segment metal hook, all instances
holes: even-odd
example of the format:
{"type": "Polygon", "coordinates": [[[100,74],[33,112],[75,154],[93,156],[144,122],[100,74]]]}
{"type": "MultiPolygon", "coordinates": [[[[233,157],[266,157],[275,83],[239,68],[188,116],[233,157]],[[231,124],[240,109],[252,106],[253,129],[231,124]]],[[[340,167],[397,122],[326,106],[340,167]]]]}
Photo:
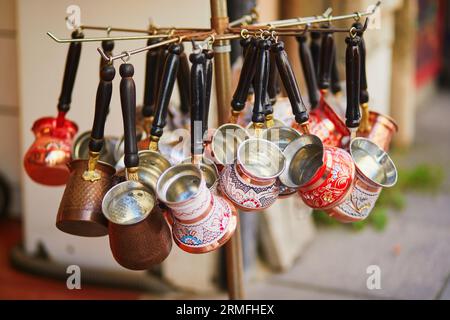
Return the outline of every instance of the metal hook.
{"type": "Polygon", "coordinates": [[[275,30],[272,30],[271,32],[271,36],[275,43],[278,43],[278,40],[279,38],[275,30]]]}
{"type": "Polygon", "coordinates": [[[309,24],[306,24],[303,30],[303,32],[299,35],[302,36],[306,35],[306,34],[308,31],[311,25],[312,24],[307,23],[309,24]]]}
{"type": "MultiPolygon", "coordinates": [[[[123,58],[122,56],[121,60],[124,62],[122,63],[128,63],[130,61],[131,57],[131,56],[130,52],[126,51],[123,51],[122,54],[126,54],[126,61],[124,56],[123,58]]],[[[111,58],[110,56],[108,60],[112,59],[111,58]]]]}
{"type": "Polygon", "coordinates": [[[357,36],[358,30],[357,28],[353,27],[351,27],[350,31],[349,29],[349,34],[352,39],[353,39],[357,36]]]}
{"type": "Polygon", "coordinates": [[[240,33],[240,34],[243,39],[247,39],[250,35],[249,36],[249,31],[246,29],[242,29],[240,33]]]}
{"type": "Polygon", "coordinates": [[[109,38],[112,28],[111,26],[108,26],[106,30],[107,35],[109,38]]]}
{"type": "Polygon", "coordinates": [[[361,18],[361,13],[358,11],[357,11],[353,13],[357,16],[354,17],[354,19],[357,23],[361,18]]]}

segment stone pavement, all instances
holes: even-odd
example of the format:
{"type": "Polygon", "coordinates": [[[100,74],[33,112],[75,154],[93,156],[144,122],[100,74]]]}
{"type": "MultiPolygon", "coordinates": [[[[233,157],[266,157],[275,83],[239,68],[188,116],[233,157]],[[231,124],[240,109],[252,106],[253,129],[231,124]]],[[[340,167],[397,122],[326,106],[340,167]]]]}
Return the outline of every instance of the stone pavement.
{"type": "Polygon", "coordinates": [[[401,154],[396,161],[398,167],[426,163],[445,166],[446,170],[446,181],[442,191],[437,195],[408,194],[406,208],[401,212],[389,212],[389,221],[385,230],[381,232],[374,231],[370,226],[360,232],[356,232],[342,228],[319,228],[313,242],[289,272],[271,276],[263,282],[247,285],[247,298],[252,299],[450,299],[450,170],[450,130],[450,93],[441,93],[428,100],[428,104],[418,109],[417,124],[417,138],[415,146],[407,153],[401,154]],[[366,270],[369,265],[378,265],[381,271],[381,289],[368,290],[366,283],[368,276],[366,270]]]}

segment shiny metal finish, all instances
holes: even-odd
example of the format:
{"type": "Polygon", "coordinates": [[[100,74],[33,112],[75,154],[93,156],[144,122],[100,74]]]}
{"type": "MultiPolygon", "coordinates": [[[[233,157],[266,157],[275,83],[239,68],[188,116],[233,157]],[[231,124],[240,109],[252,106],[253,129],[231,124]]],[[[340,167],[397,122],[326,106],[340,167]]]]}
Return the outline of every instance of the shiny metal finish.
{"type": "Polygon", "coordinates": [[[238,148],[242,142],[249,138],[249,133],[245,129],[238,125],[234,124],[224,124],[215,131],[211,141],[211,154],[215,162],[216,162],[222,165],[232,164],[236,158],[238,148]]]}
{"type": "Polygon", "coordinates": [[[148,189],[145,185],[137,181],[129,180],[118,184],[107,192],[103,199],[102,206],[103,213],[108,220],[113,223],[123,225],[131,225],[140,222],[146,218],[154,208],[156,201],[155,197],[148,189]]]}
{"type": "Polygon", "coordinates": [[[384,150],[387,151],[389,150],[391,140],[394,135],[398,130],[398,127],[395,121],[391,118],[385,115],[373,111],[369,111],[369,125],[370,129],[368,132],[364,132],[358,131],[358,136],[367,138],[374,142],[384,150]]]}
{"type": "Polygon", "coordinates": [[[154,151],[147,150],[139,151],[139,161],[140,165],[138,171],[139,181],[155,192],[156,192],[156,188],[157,182],[162,173],[166,170],[171,166],[170,162],[163,156],[159,153],[154,151]]]}
{"type": "Polygon", "coordinates": [[[286,162],[285,157],[279,148],[273,143],[267,140],[254,138],[243,141],[237,150],[237,163],[241,166],[243,171],[251,177],[257,180],[268,180],[276,178],[282,173],[285,168],[286,162]]]}
{"type": "Polygon", "coordinates": [[[180,164],[172,167],[161,175],[157,184],[157,190],[158,198],[169,205],[187,201],[199,194],[201,190],[202,174],[199,168],[191,164],[180,164]]]}
{"type": "MultiPolygon", "coordinates": [[[[207,187],[212,191],[215,192],[218,184],[219,174],[218,170],[214,162],[207,158],[203,157],[202,157],[201,161],[197,164],[202,172],[203,176],[205,179],[207,187]]],[[[190,157],[183,160],[182,163],[191,163],[191,159],[190,157]]]]}
{"type": "Polygon", "coordinates": [[[365,179],[373,185],[381,187],[392,187],[397,181],[397,170],[393,162],[387,153],[384,151],[373,142],[364,138],[354,138],[350,144],[350,153],[354,160],[357,170],[363,177],[365,179]]]}
{"type": "Polygon", "coordinates": [[[288,144],[302,135],[296,130],[290,127],[284,126],[276,127],[269,128],[264,131],[262,137],[263,138],[274,143],[279,147],[281,151],[284,151],[288,144]]]}
{"type": "Polygon", "coordinates": [[[308,183],[318,170],[323,164],[323,159],[324,147],[320,138],[314,135],[303,135],[291,142],[284,150],[284,154],[286,158],[286,170],[281,174],[279,178],[282,184],[291,188],[297,188],[308,183]]]}

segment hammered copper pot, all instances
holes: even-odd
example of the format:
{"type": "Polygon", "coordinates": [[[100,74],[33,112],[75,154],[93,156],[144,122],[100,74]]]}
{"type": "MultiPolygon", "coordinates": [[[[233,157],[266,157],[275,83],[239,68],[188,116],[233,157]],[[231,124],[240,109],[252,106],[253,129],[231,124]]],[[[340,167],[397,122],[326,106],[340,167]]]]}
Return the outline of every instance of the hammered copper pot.
{"type": "Polygon", "coordinates": [[[70,175],[59,207],[56,222],[57,228],[66,233],[80,236],[93,237],[108,235],[108,222],[102,214],[102,200],[104,195],[112,186],[112,177],[116,170],[108,164],[100,162],[96,163],[96,171],[100,174],[100,179],[93,181],[82,179],[83,173],[87,170],[88,160],[73,160],[68,166],[70,171],[70,175]]]}

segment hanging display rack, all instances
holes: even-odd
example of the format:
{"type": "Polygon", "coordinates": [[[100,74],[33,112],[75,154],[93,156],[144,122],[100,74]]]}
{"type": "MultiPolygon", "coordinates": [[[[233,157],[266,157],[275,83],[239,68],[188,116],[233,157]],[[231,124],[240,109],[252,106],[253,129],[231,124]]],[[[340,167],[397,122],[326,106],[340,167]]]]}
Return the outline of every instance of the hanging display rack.
{"type": "MultiPolygon", "coordinates": [[[[159,27],[152,25],[146,30],[105,26],[81,25],[78,30],[95,30],[108,32],[106,37],[101,37],[62,39],[50,32],[46,34],[57,43],[93,42],[109,40],[117,41],[147,39],[162,39],[157,43],[140,48],[125,51],[120,54],[112,56],[107,55],[101,48],[97,49],[103,59],[109,62],[119,59],[124,60],[132,55],[151,50],[172,43],[187,41],[203,41],[212,45],[215,53],[214,61],[215,69],[216,93],[219,125],[228,122],[231,97],[231,66],[229,53],[231,48],[228,40],[243,38],[250,36],[260,37],[299,36],[312,31],[323,33],[338,32],[346,32],[353,36],[357,33],[355,28],[337,28],[331,27],[331,22],[352,19],[358,21],[363,17],[367,17],[375,13],[381,2],[379,1],[367,11],[336,16],[332,16],[330,8],[318,16],[296,18],[255,23],[259,16],[256,10],[232,22],[228,21],[226,0],[210,0],[211,10],[211,28],[159,27]],[[143,35],[110,36],[110,32],[142,33],[143,35]],[[329,28],[323,27],[322,23],[329,24],[329,28]]],[[[242,249],[239,222],[235,233],[225,245],[227,281],[228,294],[230,299],[244,299],[242,249]]],[[[368,24],[366,19],[362,32],[366,29],[368,24]]]]}

